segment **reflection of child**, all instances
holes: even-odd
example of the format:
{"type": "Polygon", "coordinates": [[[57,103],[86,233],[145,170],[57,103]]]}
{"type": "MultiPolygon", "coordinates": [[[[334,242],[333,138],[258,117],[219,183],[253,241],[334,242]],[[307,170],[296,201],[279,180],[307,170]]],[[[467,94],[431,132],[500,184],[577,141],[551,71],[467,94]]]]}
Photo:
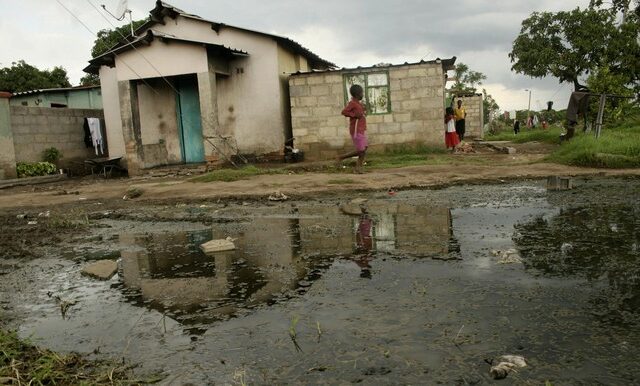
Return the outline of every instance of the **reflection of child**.
{"type": "Polygon", "coordinates": [[[452,107],[446,107],[445,122],[446,126],[445,137],[445,144],[448,150],[450,148],[453,153],[456,147],[460,142],[459,138],[456,132],[455,121],[455,116],[452,107]]]}
{"type": "Polygon", "coordinates": [[[363,214],[360,219],[356,233],[356,256],[354,256],[354,261],[361,269],[360,277],[365,278],[371,278],[371,267],[368,263],[372,260],[372,256],[371,252],[373,247],[373,241],[371,233],[373,222],[369,215],[363,214]]]}
{"type": "Polygon", "coordinates": [[[364,94],[363,88],[358,85],[352,85],[350,88],[350,93],[353,97],[342,112],[342,115],[350,118],[349,130],[355,149],[355,151],[339,156],[337,160],[339,162],[347,158],[358,156],[357,164],[355,172],[360,174],[363,173],[362,167],[364,162],[365,155],[368,145],[366,134],[366,121],[365,110],[361,102],[363,98],[364,94]]]}

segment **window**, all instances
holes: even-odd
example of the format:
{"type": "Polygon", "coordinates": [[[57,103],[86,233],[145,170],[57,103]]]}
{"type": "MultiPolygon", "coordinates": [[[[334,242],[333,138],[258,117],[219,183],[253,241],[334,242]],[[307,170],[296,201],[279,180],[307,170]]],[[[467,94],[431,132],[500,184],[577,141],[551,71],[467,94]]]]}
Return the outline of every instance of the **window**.
{"type": "Polygon", "coordinates": [[[364,97],[363,102],[365,105],[368,114],[387,114],[391,112],[391,108],[389,90],[389,79],[388,72],[372,72],[370,73],[348,74],[343,75],[345,103],[350,99],[350,95],[349,90],[351,86],[357,84],[363,87],[364,91],[364,97]]]}

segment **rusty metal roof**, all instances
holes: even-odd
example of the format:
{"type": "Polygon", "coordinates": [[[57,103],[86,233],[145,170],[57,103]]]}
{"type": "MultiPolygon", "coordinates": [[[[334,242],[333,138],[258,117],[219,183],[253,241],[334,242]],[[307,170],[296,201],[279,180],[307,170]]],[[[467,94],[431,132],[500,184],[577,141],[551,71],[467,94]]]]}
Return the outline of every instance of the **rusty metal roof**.
{"type": "MultiPolygon", "coordinates": [[[[335,64],[323,59],[305,47],[294,41],[288,38],[276,35],[217,22],[205,19],[197,15],[190,14],[161,0],[157,0],[155,8],[151,10],[149,20],[135,30],[135,34],[148,30],[156,24],[164,24],[164,17],[169,17],[174,19],[179,16],[196,20],[211,24],[211,30],[218,32],[224,28],[230,28],[256,34],[274,39],[280,45],[289,50],[306,58],[312,68],[324,69],[335,68],[335,64]]],[[[111,49],[108,53],[115,54],[122,52],[121,48],[130,46],[140,39],[129,36],[127,39],[123,39],[111,49]]],[[[95,60],[104,56],[104,54],[89,61],[91,64],[84,69],[85,72],[93,73],[97,73],[95,60]]]]}
{"type": "Polygon", "coordinates": [[[355,72],[363,70],[370,70],[408,66],[426,64],[441,64],[445,71],[452,70],[456,67],[454,65],[457,58],[455,56],[449,59],[443,59],[437,58],[434,60],[426,61],[422,60],[418,62],[411,62],[413,63],[406,62],[402,64],[391,64],[377,65],[364,67],[342,68],[338,68],[323,70],[314,70],[306,72],[300,72],[300,71],[291,74],[292,76],[336,72],[334,73],[351,72],[355,72]]]}

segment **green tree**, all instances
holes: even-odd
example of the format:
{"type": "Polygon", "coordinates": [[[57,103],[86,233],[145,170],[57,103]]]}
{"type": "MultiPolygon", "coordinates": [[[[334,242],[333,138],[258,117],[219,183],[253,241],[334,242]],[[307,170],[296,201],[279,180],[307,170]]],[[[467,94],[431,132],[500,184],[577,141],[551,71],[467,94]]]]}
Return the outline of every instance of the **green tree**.
{"type": "Polygon", "coordinates": [[[495,100],[491,95],[487,93],[486,89],[483,89],[483,114],[484,122],[487,123],[491,121],[496,116],[499,111],[499,106],[495,100]]]}
{"type": "MultiPolygon", "coordinates": [[[[601,8],[602,1],[594,1],[588,9],[577,8],[571,11],[551,12],[535,12],[523,21],[520,33],[513,42],[512,50],[509,54],[513,71],[534,77],[554,76],[561,82],[572,82],[576,90],[583,88],[580,82],[585,76],[603,66],[608,66],[613,73],[622,74],[626,77],[626,83],[630,85],[638,84],[638,75],[640,71],[640,50],[637,39],[640,28],[637,15],[629,13],[623,22],[619,22],[619,7],[615,5],[609,8],[601,8]]],[[[615,4],[622,4],[626,0],[619,0],[615,4]]]]}
{"type": "Polygon", "coordinates": [[[83,86],[95,86],[100,85],[100,80],[98,75],[92,74],[87,74],[81,78],[80,81],[80,85],[83,86]]]}
{"type": "MultiPolygon", "coordinates": [[[[101,55],[114,47],[118,43],[123,40],[123,37],[131,37],[131,28],[129,24],[113,29],[102,29],[97,34],[97,38],[94,42],[91,52],[91,56],[94,58],[101,55]]],[[[148,19],[143,19],[141,20],[133,21],[133,28],[135,30],[145,23],[148,19]]]]}
{"type": "Polygon", "coordinates": [[[459,63],[455,68],[455,82],[451,88],[451,90],[456,91],[470,93],[477,93],[477,86],[481,85],[483,80],[486,80],[486,76],[482,73],[475,71],[470,70],[468,66],[463,63],[459,63]]]}
{"type": "Polygon", "coordinates": [[[24,60],[12,63],[11,67],[0,68],[0,90],[4,91],[8,91],[13,93],[38,89],[71,87],[66,70],[61,67],[55,67],[51,70],[41,70],[31,65],[27,64],[24,60]]]}

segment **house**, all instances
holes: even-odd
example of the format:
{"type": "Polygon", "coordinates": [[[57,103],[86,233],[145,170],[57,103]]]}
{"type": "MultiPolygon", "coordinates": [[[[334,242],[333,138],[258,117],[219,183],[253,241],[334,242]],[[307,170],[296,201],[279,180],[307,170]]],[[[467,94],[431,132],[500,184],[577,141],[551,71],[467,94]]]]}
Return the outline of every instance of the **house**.
{"type": "Polygon", "coordinates": [[[106,53],[91,60],[85,71],[100,75],[110,157],[124,156],[131,176],[139,173],[142,169],[163,165],[212,161],[237,153],[248,154],[262,154],[282,151],[286,141],[292,137],[288,84],[288,75],[299,71],[324,70],[335,66],[294,41],[284,37],[215,22],[185,12],[162,1],[157,1],[148,21],[135,31],[135,37],[122,42],[106,53]]]}
{"type": "Polygon", "coordinates": [[[484,107],[483,103],[484,97],[483,93],[464,92],[453,90],[449,90],[449,96],[455,96],[456,100],[462,100],[463,104],[462,104],[467,114],[465,121],[465,139],[482,139],[484,135],[484,107]]]}
{"type": "Polygon", "coordinates": [[[339,113],[350,98],[349,89],[352,84],[359,84],[364,88],[367,111],[367,129],[370,148],[378,149],[401,144],[423,144],[444,145],[444,125],[445,87],[447,70],[453,70],[456,58],[440,59],[395,65],[384,64],[370,67],[361,67],[348,69],[300,72],[292,75],[289,81],[292,125],[295,147],[304,151],[306,160],[320,160],[333,159],[338,154],[353,149],[347,129],[348,121],[339,113]]]}
{"type": "Polygon", "coordinates": [[[102,99],[100,86],[81,86],[77,87],[42,89],[14,93],[10,100],[10,104],[14,106],[47,107],[56,108],[98,109],[102,109],[102,99]]]}

